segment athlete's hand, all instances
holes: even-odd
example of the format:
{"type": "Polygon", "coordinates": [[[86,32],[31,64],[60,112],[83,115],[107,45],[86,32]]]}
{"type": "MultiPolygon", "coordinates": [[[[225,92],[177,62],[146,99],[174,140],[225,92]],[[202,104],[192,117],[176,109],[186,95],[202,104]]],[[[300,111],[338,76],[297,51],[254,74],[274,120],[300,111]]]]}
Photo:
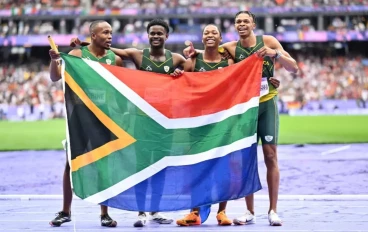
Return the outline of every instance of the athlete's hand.
{"type": "Polygon", "coordinates": [[[185,41],[185,45],[188,46],[188,47],[183,50],[183,53],[186,58],[193,57],[197,56],[197,53],[191,41],[185,41]]]}
{"type": "Polygon", "coordinates": [[[233,59],[231,55],[228,51],[229,50],[222,48],[224,47],[220,47],[218,50],[221,55],[221,59],[224,60],[233,59]]]}
{"type": "Polygon", "coordinates": [[[172,73],[170,75],[174,77],[180,77],[184,72],[184,71],[177,68],[178,69],[174,69],[176,70],[172,73]]]}
{"type": "Polygon", "coordinates": [[[83,42],[78,39],[80,38],[72,38],[70,42],[70,46],[72,47],[81,46],[86,46],[90,44],[89,42],[83,42]]]}
{"type": "Polygon", "coordinates": [[[277,79],[273,77],[270,77],[269,79],[271,84],[276,88],[278,88],[280,85],[280,81],[277,79]]]}
{"type": "Polygon", "coordinates": [[[59,53],[52,49],[50,49],[49,52],[50,58],[53,60],[58,60],[62,57],[60,57],[60,53],[59,53]]]}
{"type": "Polygon", "coordinates": [[[270,48],[266,46],[263,47],[257,51],[256,52],[257,56],[263,58],[267,56],[272,58],[277,54],[275,50],[270,48]]]}

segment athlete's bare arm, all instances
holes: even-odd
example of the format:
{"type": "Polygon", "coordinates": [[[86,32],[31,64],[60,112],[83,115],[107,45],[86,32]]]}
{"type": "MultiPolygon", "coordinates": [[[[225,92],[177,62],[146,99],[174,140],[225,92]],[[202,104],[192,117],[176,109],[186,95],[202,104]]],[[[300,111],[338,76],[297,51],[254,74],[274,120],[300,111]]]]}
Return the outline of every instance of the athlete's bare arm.
{"type": "Polygon", "coordinates": [[[124,67],[123,66],[123,59],[120,57],[116,55],[115,56],[116,66],[124,67]]]}
{"type": "Polygon", "coordinates": [[[229,66],[235,63],[233,59],[228,59],[228,64],[229,66]]]}
{"type": "Polygon", "coordinates": [[[187,72],[193,72],[194,70],[195,65],[196,61],[196,60],[193,56],[192,58],[188,58],[185,63],[184,66],[184,71],[187,72]]]}
{"type": "Polygon", "coordinates": [[[267,35],[264,35],[263,38],[265,46],[257,51],[257,54],[262,57],[267,56],[271,57],[275,57],[277,55],[277,51],[278,51],[282,54],[281,55],[277,60],[286,70],[293,73],[297,73],[298,71],[298,66],[296,61],[291,57],[289,53],[285,51],[280,43],[275,37],[267,35]]]}
{"type": "Polygon", "coordinates": [[[177,53],[172,53],[173,64],[176,68],[173,73],[170,73],[170,75],[174,77],[178,77],[182,75],[184,71],[183,72],[186,60],[183,56],[177,53]]]}
{"type": "Polygon", "coordinates": [[[226,50],[227,50],[227,51],[233,59],[235,58],[235,54],[237,42],[236,41],[233,41],[225,43],[219,46],[222,47],[226,50]]]}
{"type": "MultiPolygon", "coordinates": [[[[115,53],[115,54],[121,58],[129,59],[133,61],[135,63],[136,67],[140,67],[142,59],[143,53],[143,52],[144,51],[133,48],[122,49],[114,48],[111,47],[110,50],[115,53]]],[[[72,47],[76,47],[77,45],[82,46],[86,46],[90,44],[89,42],[83,42],[81,41],[77,38],[72,38],[70,42],[70,46],[72,47]]]]}
{"type": "MultiPolygon", "coordinates": [[[[49,52],[49,54],[52,60],[51,59],[50,68],[50,79],[54,82],[55,82],[61,79],[61,73],[60,64],[61,66],[60,54],[55,51],[51,49],[49,52]]],[[[80,49],[73,49],[67,54],[79,57],[82,57],[82,53],[80,49]]]]}
{"type": "Polygon", "coordinates": [[[173,60],[173,64],[175,67],[179,67],[184,68],[184,63],[185,65],[186,60],[183,56],[177,53],[172,53],[173,60]]]}
{"type": "Polygon", "coordinates": [[[135,48],[129,48],[125,49],[113,48],[111,46],[110,50],[115,53],[118,57],[129,59],[133,61],[137,67],[140,67],[141,65],[142,60],[143,56],[143,51],[135,48]]]}
{"type": "MultiPolygon", "coordinates": [[[[223,48],[224,48],[231,57],[228,57],[226,54],[225,57],[228,58],[234,58],[235,56],[236,44],[238,43],[235,41],[231,41],[233,42],[228,42],[221,45],[219,46],[223,48]]],[[[190,46],[189,46],[183,50],[183,53],[185,57],[195,57],[199,54],[197,53],[203,53],[204,51],[205,50],[195,49],[192,45],[190,46]]]]}

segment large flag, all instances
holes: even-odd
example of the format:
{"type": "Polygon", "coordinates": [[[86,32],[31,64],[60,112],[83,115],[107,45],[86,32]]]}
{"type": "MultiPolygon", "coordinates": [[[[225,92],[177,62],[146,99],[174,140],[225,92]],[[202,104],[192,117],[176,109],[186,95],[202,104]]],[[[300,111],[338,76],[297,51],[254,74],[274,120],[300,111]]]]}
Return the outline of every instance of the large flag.
{"type": "Polygon", "coordinates": [[[165,75],[113,66],[62,54],[65,71],[63,73],[67,115],[67,131],[68,151],[72,173],[72,182],[75,194],[81,198],[91,202],[131,211],[172,211],[207,205],[246,196],[261,189],[257,166],[257,121],[262,68],[263,61],[254,55],[244,61],[226,68],[200,73],[184,73],[179,79],[165,75]]]}

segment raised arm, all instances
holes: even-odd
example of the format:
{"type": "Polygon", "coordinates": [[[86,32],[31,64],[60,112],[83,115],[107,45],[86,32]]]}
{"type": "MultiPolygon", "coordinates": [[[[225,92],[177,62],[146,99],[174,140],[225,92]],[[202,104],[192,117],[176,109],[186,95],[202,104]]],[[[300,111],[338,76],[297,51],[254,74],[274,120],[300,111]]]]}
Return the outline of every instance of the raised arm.
{"type": "MultiPolygon", "coordinates": [[[[49,67],[50,75],[50,79],[54,82],[55,82],[61,79],[61,59],[60,54],[55,51],[52,49],[50,49],[49,54],[51,58],[51,62],[49,67]]],[[[82,55],[81,50],[79,49],[75,49],[71,51],[70,50],[69,54],[74,56],[81,57],[82,55]]]]}
{"type": "Polygon", "coordinates": [[[203,50],[199,50],[194,48],[193,43],[190,41],[185,41],[185,45],[187,46],[183,51],[183,55],[188,58],[196,57],[198,54],[199,53],[203,53],[203,50]]]}
{"type": "MultiPolygon", "coordinates": [[[[117,48],[112,48],[111,46],[110,50],[112,51],[118,56],[122,58],[130,59],[134,59],[138,57],[135,56],[141,51],[134,48],[121,49],[117,48]]],[[[86,46],[90,44],[89,42],[83,42],[78,39],[80,38],[72,38],[70,42],[70,46],[72,47],[81,46],[86,46]]]]}
{"type": "Polygon", "coordinates": [[[296,61],[291,57],[289,53],[285,51],[280,43],[275,37],[266,35],[268,36],[263,36],[265,46],[257,51],[257,54],[262,57],[267,56],[274,58],[288,71],[293,73],[297,73],[298,71],[298,66],[296,61]]]}

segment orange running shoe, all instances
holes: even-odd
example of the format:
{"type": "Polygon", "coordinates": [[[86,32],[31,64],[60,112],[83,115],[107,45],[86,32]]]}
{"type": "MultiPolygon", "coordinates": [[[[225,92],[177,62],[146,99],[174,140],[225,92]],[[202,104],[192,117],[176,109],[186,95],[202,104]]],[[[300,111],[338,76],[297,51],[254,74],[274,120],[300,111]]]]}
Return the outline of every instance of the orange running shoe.
{"type": "Polygon", "coordinates": [[[231,225],[232,224],[232,220],[231,220],[226,216],[225,211],[220,211],[222,212],[218,213],[216,217],[218,222],[218,225],[225,226],[231,225]]]}
{"type": "Polygon", "coordinates": [[[201,225],[201,219],[199,215],[198,211],[194,211],[187,215],[183,218],[176,221],[177,225],[182,226],[186,226],[201,225]]]}

